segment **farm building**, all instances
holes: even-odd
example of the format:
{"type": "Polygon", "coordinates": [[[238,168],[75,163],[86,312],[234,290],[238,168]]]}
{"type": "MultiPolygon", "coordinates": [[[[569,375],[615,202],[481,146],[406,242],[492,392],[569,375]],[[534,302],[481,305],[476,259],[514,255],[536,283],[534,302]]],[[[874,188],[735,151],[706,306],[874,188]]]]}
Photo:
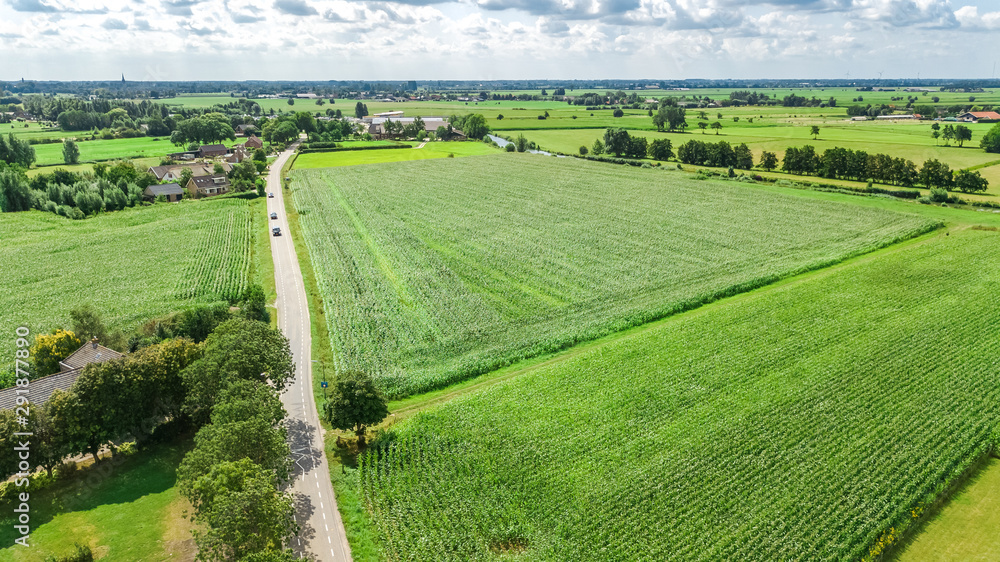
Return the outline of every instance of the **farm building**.
{"type": "Polygon", "coordinates": [[[187,190],[195,197],[203,197],[223,194],[228,192],[230,186],[228,178],[225,174],[206,176],[192,177],[186,186],[187,190]]]}
{"type": "MultiPolygon", "coordinates": [[[[60,362],[60,372],[32,380],[28,388],[29,394],[25,395],[33,405],[37,406],[43,404],[48,400],[55,390],[69,390],[79,377],[85,367],[92,363],[99,363],[123,357],[121,353],[98,344],[98,340],[94,338],[60,362]]],[[[0,390],[0,409],[11,409],[15,407],[18,394],[16,387],[0,390]]]]}
{"type": "Polygon", "coordinates": [[[200,147],[198,152],[200,157],[205,158],[212,158],[225,156],[229,153],[229,149],[224,144],[213,144],[211,145],[204,145],[200,147]]]}
{"type": "Polygon", "coordinates": [[[254,135],[251,135],[244,144],[248,150],[250,149],[263,148],[263,141],[258,137],[254,135]]]}
{"type": "Polygon", "coordinates": [[[247,136],[252,135],[258,131],[257,125],[247,124],[241,124],[236,126],[235,133],[238,136],[247,136]]]}
{"type": "Polygon", "coordinates": [[[164,196],[168,202],[173,202],[180,201],[183,197],[183,190],[179,184],[175,183],[170,183],[166,184],[154,184],[147,187],[143,193],[143,199],[150,201],[154,201],[159,196],[164,196]]]}
{"type": "MultiPolygon", "coordinates": [[[[366,117],[362,121],[365,126],[368,133],[378,139],[386,137],[385,122],[390,121],[401,124],[404,126],[412,124],[417,117],[398,117],[394,118],[382,117],[366,117]]],[[[425,132],[435,132],[441,127],[449,128],[449,124],[446,118],[442,117],[422,117],[425,132]]],[[[460,131],[452,129],[454,135],[460,137],[464,137],[460,131]]]]}
{"type": "Polygon", "coordinates": [[[913,120],[921,118],[918,115],[908,114],[906,115],[880,115],[875,117],[876,120],[913,120]]]}
{"type": "Polygon", "coordinates": [[[957,116],[957,120],[971,123],[1000,121],[1000,113],[993,111],[984,111],[982,112],[969,112],[963,113],[957,116]]]}

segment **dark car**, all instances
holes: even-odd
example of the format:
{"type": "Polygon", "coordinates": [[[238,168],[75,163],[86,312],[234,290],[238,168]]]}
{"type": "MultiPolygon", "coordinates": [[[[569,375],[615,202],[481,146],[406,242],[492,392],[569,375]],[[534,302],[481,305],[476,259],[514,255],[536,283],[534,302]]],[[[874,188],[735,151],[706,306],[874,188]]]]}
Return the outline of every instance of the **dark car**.
{"type": "Polygon", "coordinates": [[[271,214],[270,212],[270,219],[275,220],[278,218],[277,214],[276,212],[272,212],[271,214]]]}
{"type": "Polygon", "coordinates": [[[274,198],[274,196],[273,192],[270,192],[268,195],[269,198],[274,198]]]}
{"type": "Polygon", "coordinates": [[[272,228],[272,235],[275,236],[280,236],[281,234],[280,228],[279,227],[276,227],[272,228]]]}

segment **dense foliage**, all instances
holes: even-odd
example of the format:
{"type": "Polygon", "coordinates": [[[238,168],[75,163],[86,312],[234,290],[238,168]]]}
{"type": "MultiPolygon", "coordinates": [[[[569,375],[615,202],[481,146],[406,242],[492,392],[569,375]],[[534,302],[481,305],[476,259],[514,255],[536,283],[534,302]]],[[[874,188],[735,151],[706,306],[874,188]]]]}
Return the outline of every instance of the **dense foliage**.
{"type": "Polygon", "coordinates": [[[681,317],[537,369],[397,425],[361,459],[361,480],[365,504],[377,527],[387,559],[492,560],[499,553],[521,554],[529,560],[871,560],[970,466],[996,445],[1000,408],[1000,373],[995,366],[1000,302],[993,265],[1000,257],[996,232],[966,230],[851,265],[822,276],[681,317]]]}
{"type": "Polygon", "coordinates": [[[502,156],[402,163],[381,171],[367,167],[346,167],[296,172],[293,195],[323,299],[338,371],[357,369],[370,373],[389,398],[431,389],[503,366],[517,359],[559,349],[831,262],[925,231],[931,225],[916,217],[752,190],[737,185],[703,182],[662,171],[506,154],[502,156]],[[406,182],[390,181],[389,177],[408,177],[406,182]]]}

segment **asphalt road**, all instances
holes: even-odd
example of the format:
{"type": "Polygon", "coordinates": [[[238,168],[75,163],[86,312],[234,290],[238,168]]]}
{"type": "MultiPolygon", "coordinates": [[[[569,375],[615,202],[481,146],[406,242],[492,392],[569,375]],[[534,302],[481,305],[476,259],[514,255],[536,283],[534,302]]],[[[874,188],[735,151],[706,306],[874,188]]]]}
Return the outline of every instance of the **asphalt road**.
{"type": "Polygon", "coordinates": [[[294,480],[288,488],[296,498],[296,520],[301,530],[290,546],[302,557],[311,556],[317,560],[341,562],[351,560],[350,549],[332,487],[327,460],[323,452],[323,439],[312,388],[310,315],[302,276],[284,208],[281,170],[294,150],[289,148],[273,163],[267,180],[268,190],[275,197],[267,199],[267,213],[277,212],[277,220],[268,220],[268,230],[278,225],[283,235],[271,238],[271,248],[274,265],[277,294],[278,325],[289,340],[296,367],[296,376],[281,397],[288,414],[289,441],[294,461],[294,480]]]}

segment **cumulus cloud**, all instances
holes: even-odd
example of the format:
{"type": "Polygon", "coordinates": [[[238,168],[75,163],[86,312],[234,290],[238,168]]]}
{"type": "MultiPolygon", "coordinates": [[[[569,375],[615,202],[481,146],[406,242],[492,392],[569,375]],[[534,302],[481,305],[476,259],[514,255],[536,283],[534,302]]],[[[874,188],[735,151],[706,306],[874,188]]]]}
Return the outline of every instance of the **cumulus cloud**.
{"type": "Polygon", "coordinates": [[[128,29],[128,25],[120,19],[114,18],[107,18],[101,25],[104,29],[113,30],[123,30],[128,29]]]}
{"type": "Polygon", "coordinates": [[[954,16],[963,28],[979,31],[992,30],[1000,29],[1000,11],[990,12],[979,14],[978,7],[974,6],[963,6],[954,12],[954,16]]]}
{"type": "Polygon", "coordinates": [[[201,3],[203,0],[163,0],[162,5],[163,9],[167,14],[179,16],[189,16],[193,15],[191,8],[201,3]]]}
{"type": "Polygon", "coordinates": [[[303,16],[318,15],[318,11],[303,0],[276,0],[273,7],[283,14],[298,16],[303,16]]]}
{"type": "Polygon", "coordinates": [[[947,0],[856,0],[853,13],[862,18],[879,22],[896,27],[910,27],[914,26],[934,28],[951,28],[958,27],[959,23],[947,0]]]}
{"type": "Polygon", "coordinates": [[[45,3],[41,0],[10,0],[9,5],[15,10],[21,12],[28,12],[51,13],[58,12],[60,9],[45,3]]]}

